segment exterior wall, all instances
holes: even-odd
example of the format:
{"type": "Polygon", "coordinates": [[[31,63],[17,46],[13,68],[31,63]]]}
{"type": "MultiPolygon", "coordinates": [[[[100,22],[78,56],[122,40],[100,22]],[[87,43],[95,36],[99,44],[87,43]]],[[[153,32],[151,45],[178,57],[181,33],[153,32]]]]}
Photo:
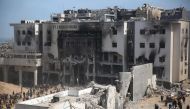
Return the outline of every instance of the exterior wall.
{"type": "Polygon", "coordinates": [[[157,76],[158,80],[167,81],[172,83],[173,82],[178,82],[183,80],[187,78],[187,73],[188,69],[186,64],[188,60],[187,49],[189,44],[186,37],[189,37],[188,33],[186,34],[185,32],[189,25],[187,22],[183,21],[161,21],[157,22],[145,21],[136,21],[135,24],[135,45],[134,43],[135,49],[135,56],[134,58],[135,64],[140,64],[150,62],[152,62],[154,66],[154,73],[158,75],[157,76]],[[165,30],[164,34],[160,34],[159,32],[153,34],[149,34],[150,30],[155,29],[156,31],[156,26],[160,27],[165,30]],[[146,34],[140,34],[140,31],[144,29],[148,31],[144,33],[146,34]],[[149,43],[154,43],[155,47],[151,48],[149,43]],[[144,43],[145,47],[140,48],[140,43],[144,43]],[[155,54],[154,55],[154,59],[152,61],[151,58],[151,53],[155,54]],[[161,47],[161,43],[165,43],[165,47],[163,48],[161,47]],[[143,57],[144,58],[143,62],[139,62],[142,58],[143,57]],[[182,35],[181,31],[183,30],[185,35],[182,35]],[[162,57],[164,57],[164,61],[160,61],[162,57]],[[186,47],[187,46],[185,49],[184,47],[187,43],[186,47]],[[186,61],[184,58],[186,55],[186,61]],[[180,61],[181,59],[182,57],[182,61],[180,61]],[[186,71],[183,70],[187,69],[186,70],[186,71]]]}
{"type": "Polygon", "coordinates": [[[41,68],[42,65],[41,60],[42,56],[40,46],[40,42],[39,27],[40,23],[21,21],[21,23],[13,24],[9,24],[14,27],[14,36],[13,49],[4,53],[0,53],[0,66],[7,70],[4,71],[6,74],[4,78],[5,82],[12,82],[21,85],[28,86],[37,85],[38,81],[42,82],[41,78],[39,80],[36,78],[41,77],[41,68]],[[30,80],[33,78],[35,80],[30,80]]]}
{"type": "Polygon", "coordinates": [[[27,23],[23,24],[11,24],[11,26],[14,26],[14,44],[13,48],[15,51],[16,52],[39,52],[39,36],[38,38],[39,32],[39,24],[33,23],[27,23]],[[18,44],[19,43],[21,44],[18,44]]]}
{"type": "MultiPolygon", "coordinates": [[[[63,23],[46,23],[42,24],[43,32],[43,67],[43,72],[45,73],[47,72],[52,74],[65,75],[63,82],[64,81],[68,81],[65,79],[74,78],[72,77],[77,78],[71,75],[73,75],[77,76],[75,69],[76,69],[72,64],[69,68],[74,69],[68,71],[67,68],[69,65],[69,60],[75,63],[75,59],[72,58],[78,56],[85,56],[85,60],[87,59],[87,63],[86,60],[81,68],[84,67],[85,71],[79,74],[85,73],[88,79],[89,78],[93,77],[93,79],[95,75],[99,81],[99,78],[110,77],[114,79],[117,77],[117,73],[123,71],[124,69],[123,64],[127,64],[125,63],[124,62],[125,48],[126,38],[125,34],[126,28],[124,28],[124,22],[106,22],[102,23],[98,22],[80,22],[70,23],[67,22],[63,23]],[[89,45],[87,48],[84,46],[80,47],[80,45],[77,45],[77,50],[76,47],[69,47],[72,43],[66,41],[73,41],[75,46],[77,44],[76,40],[80,43],[88,42],[88,40],[91,40],[91,48],[89,45]],[[59,69],[51,70],[48,63],[57,63],[59,65],[59,69]],[[51,43],[49,46],[47,43],[48,31],[51,31],[51,43]],[[71,34],[66,37],[61,36],[57,33],[60,31],[66,34],[71,34]],[[105,60],[104,56],[105,52],[108,56],[108,60],[105,60]],[[104,70],[105,66],[109,67],[109,70],[104,70]],[[85,31],[86,31],[85,35],[80,35],[80,34],[85,31]],[[47,55],[51,54],[53,58],[52,59],[47,55]],[[116,47],[113,47],[113,43],[116,43],[116,47]],[[116,57],[116,61],[115,62],[113,58],[114,56],[116,57]],[[63,47],[60,47],[59,43],[61,43],[63,47]],[[87,32],[88,34],[88,32],[91,32],[88,37],[87,32]],[[76,36],[72,36],[72,34],[78,35],[76,36]],[[76,51],[79,49],[80,49],[80,51],[76,51]],[[116,34],[113,32],[116,31],[116,34]],[[94,59],[90,58],[94,57],[94,59]],[[63,60],[62,62],[60,61],[63,60]]],[[[76,66],[78,66],[79,67],[78,63],[76,66]]]]}
{"type": "Polygon", "coordinates": [[[133,77],[133,83],[132,81],[133,87],[133,101],[139,100],[139,99],[143,98],[143,97],[145,94],[147,89],[148,83],[148,79],[151,79],[152,78],[153,70],[153,65],[151,64],[146,64],[142,65],[134,66],[132,71],[133,77]]]}
{"type": "Polygon", "coordinates": [[[102,51],[105,52],[116,52],[123,56],[124,54],[124,41],[125,43],[124,37],[125,39],[124,32],[124,22],[117,22],[113,23],[107,22],[109,23],[104,23],[103,29],[105,30],[103,31],[104,33],[102,37],[102,51]],[[112,32],[111,27],[113,27],[117,30],[117,34],[114,35],[112,32]],[[117,47],[112,47],[112,43],[114,42],[117,43],[117,47]]]}
{"type": "Polygon", "coordinates": [[[188,63],[189,63],[188,59],[189,59],[188,55],[189,47],[188,49],[189,43],[189,23],[185,21],[178,22],[181,24],[180,27],[181,32],[180,33],[180,37],[181,35],[180,40],[180,54],[181,58],[180,65],[179,77],[179,81],[181,81],[187,79],[188,75],[188,70],[189,72],[188,67],[188,63]]]}
{"type": "Polygon", "coordinates": [[[171,35],[170,30],[170,28],[168,27],[164,28],[165,30],[165,34],[158,34],[160,33],[154,34],[149,34],[149,33],[142,35],[140,34],[140,30],[143,29],[147,29],[148,31],[152,28],[153,28],[154,23],[153,23],[149,21],[139,21],[135,22],[135,45],[134,43],[135,49],[135,56],[134,58],[135,64],[140,64],[137,61],[137,60],[139,57],[144,55],[147,60],[145,63],[149,61],[150,63],[150,61],[155,65],[153,66],[160,67],[164,67],[164,70],[162,76],[157,78],[162,78],[162,80],[166,81],[170,81],[170,62],[170,37],[167,37],[171,35]],[[165,62],[159,62],[159,58],[162,56],[165,56],[165,62]],[[163,41],[164,41],[165,45],[165,48],[160,48],[160,42],[163,41]],[[145,48],[140,48],[140,43],[145,43],[145,48]],[[150,48],[150,43],[154,43],[155,45],[155,47],[154,48],[150,48]],[[152,53],[155,55],[153,60],[150,59],[151,52],[152,53]]]}

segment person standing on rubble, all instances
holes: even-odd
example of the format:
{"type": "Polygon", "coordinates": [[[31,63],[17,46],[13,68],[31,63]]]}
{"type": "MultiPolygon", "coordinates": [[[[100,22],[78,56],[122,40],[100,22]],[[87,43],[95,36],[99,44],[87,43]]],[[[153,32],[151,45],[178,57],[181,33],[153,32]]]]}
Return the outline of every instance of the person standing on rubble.
{"type": "Polygon", "coordinates": [[[178,107],[177,106],[177,100],[175,99],[174,98],[172,103],[174,108],[178,107]]]}
{"type": "Polygon", "coordinates": [[[165,96],[161,95],[161,102],[163,102],[164,97],[165,96]]]}
{"type": "Polygon", "coordinates": [[[159,109],[159,108],[158,104],[155,104],[155,109],[159,109]]]}
{"type": "Polygon", "coordinates": [[[183,103],[185,103],[186,98],[185,98],[184,94],[182,97],[183,103]]]}
{"type": "Polygon", "coordinates": [[[182,103],[180,99],[178,102],[179,109],[182,109],[182,103]]]}

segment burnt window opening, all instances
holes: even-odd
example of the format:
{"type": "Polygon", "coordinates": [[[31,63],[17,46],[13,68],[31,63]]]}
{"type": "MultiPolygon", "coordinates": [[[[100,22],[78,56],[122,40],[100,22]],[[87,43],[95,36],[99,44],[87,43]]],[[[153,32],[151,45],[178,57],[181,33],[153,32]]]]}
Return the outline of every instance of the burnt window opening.
{"type": "Polygon", "coordinates": [[[151,48],[155,48],[155,43],[150,43],[149,46],[151,48]]]}
{"type": "Polygon", "coordinates": [[[17,35],[20,35],[20,30],[17,30],[17,35]]]}
{"type": "Polygon", "coordinates": [[[188,34],[188,29],[186,29],[186,34],[188,34]]]}
{"type": "Polygon", "coordinates": [[[63,48],[63,37],[59,36],[58,36],[57,40],[59,49],[60,48],[63,48]]]}
{"type": "Polygon", "coordinates": [[[25,35],[25,30],[24,31],[23,29],[22,34],[25,35]]]}
{"type": "Polygon", "coordinates": [[[70,46],[70,42],[68,40],[66,43],[66,47],[69,47],[70,46]]]}
{"type": "Polygon", "coordinates": [[[25,41],[24,42],[23,40],[22,45],[26,46],[24,45],[26,44],[25,41]]]}
{"type": "Polygon", "coordinates": [[[40,30],[39,34],[41,37],[43,33],[42,30],[40,30]]]}
{"type": "Polygon", "coordinates": [[[92,46],[91,41],[89,39],[87,42],[87,46],[90,47],[92,46]]]}
{"type": "Polygon", "coordinates": [[[164,67],[154,67],[153,70],[153,74],[156,74],[156,77],[160,79],[163,77],[164,77],[165,73],[164,72],[164,67]]]}
{"type": "Polygon", "coordinates": [[[54,55],[50,53],[48,53],[48,58],[54,59],[54,55]]]}
{"type": "Polygon", "coordinates": [[[47,34],[50,35],[51,35],[51,31],[49,30],[47,30],[47,34]]]}
{"type": "Polygon", "coordinates": [[[31,44],[31,42],[27,42],[27,45],[30,46],[31,44]]]}
{"type": "Polygon", "coordinates": [[[188,73],[187,72],[187,69],[186,68],[184,74],[188,73]]]}
{"type": "Polygon", "coordinates": [[[102,65],[102,68],[103,72],[101,73],[106,74],[110,74],[111,72],[111,65],[102,65]]]}
{"type": "Polygon", "coordinates": [[[145,29],[141,29],[140,32],[141,36],[143,34],[145,34],[145,29]]]}
{"type": "Polygon", "coordinates": [[[108,53],[104,53],[104,61],[108,61],[108,53]]]}
{"type": "Polygon", "coordinates": [[[134,34],[134,31],[132,29],[128,29],[127,32],[127,34],[134,34]]]}
{"type": "Polygon", "coordinates": [[[185,62],[187,59],[187,49],[185,49],[185,54],[184,52],[185,58],[185,62]]]}
{"type": "Polygon", "coordinates": [[[137,64],[147,63],[148,61],[148,60],[145,56],[144,54],[140,56],[136,59],[137,64]]]}
{"type": "Polygon", "coordinates": [[[165,42],[164,41],[160,41],[159,45],[161,49],[162,48],[165,48],[165,42]]]}
{"type": "Polygon", "coordinates": [[[123,68],[121,65],[113,65],[113,73],[115,74],[119,74],[117,73],[122,72],[123,68]]]}
{"type": "Polygon", "coordinates": [[[93,64],[90,64],[89,67],[89,73],[93,73],[93,64]]]}
{"type": "Polygon", "coordinates": [[[113,62],[116,63],[118,62],[118,58],[117,55],[113,55],[113,62]]]}
{"type": "Polygon", "coordinates": [[[182,33],[184,33],[184,29],[182,29],[182,33]]]}
{"type": "Polygon", "coordinates": [[[113,36],[114,35],[117,35],[117,29],[115,27],[111,27],[112,31],[113,36]]]}
{"type": "Polygon", "coordinates": [[[49,70],[50,70],[54,71],[55,69],[55,63],[49,63],[49,70]]]}
{"type": "Polygon", "coordinates": [[[115,42],[113,42],[112,45],[113,48],[117,48],[117,43],[115,42]]]}
{"type": "Polygon", "coordinates": [[[32,35],[32,31],[30,30],[28,30],[27,33],[28,35],[32,35]]]}
{"type": "Polygon", "coordinates": [[[48,35],[46,40],[48,41],[45,43],[45,46],[51,46],[52,39],[51,35],[48,35]]]}
{"type": "Polygon", "coordinates": [[[17,45],[20,46],[21,45],[21,41],[17,41],[17,45]]]}
{"type": "Polygon", "coordinates": [[[152,51],[149,56],[149,62],[154,64],[156,53],[155,51],[152,51]]]}
{"type": "Polygon", "coordinates": [[[145,48],[145,43],[140,43],[140,48],[145,48]]]}
{"type": "Polygon", "coordinates": [[[150,34],[156,34],[156,30],[150,30],[150,34]]]}
{"type": "Polygon", "coordinates": [[[187,47],[188,40],[186,38],[184,46],[186,49],[187,47]]]}
{"type": "Polygon", "coordinates": [[[165,56],[161,56],[160,58],[159,56],[159,62],[163,63],[164,61],[165,63],[165,56]]]}
{"type": "Polygon", "coordinates": [[[165,34],[165,29],[161,29],[160,32],[160,34],[165,34]]]}
{"type": "Polygon", "coordinates": [[[181,61],[183,61],[183,55],[181,55],[181,61]]]}

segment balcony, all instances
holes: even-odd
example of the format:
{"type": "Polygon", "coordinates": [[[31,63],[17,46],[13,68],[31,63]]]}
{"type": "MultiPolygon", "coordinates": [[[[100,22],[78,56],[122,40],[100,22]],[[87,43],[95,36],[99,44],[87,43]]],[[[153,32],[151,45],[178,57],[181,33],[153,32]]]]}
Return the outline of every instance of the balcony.
{"type": "Polygon", "coordinates": [[[36,67],[41,66],[41,55],[42,57],[41,53],[3,53],[5,54],[0,54],[0,65],[7,65],[22,66],[29,66],[33,67],[31,66],[36,67]]]}

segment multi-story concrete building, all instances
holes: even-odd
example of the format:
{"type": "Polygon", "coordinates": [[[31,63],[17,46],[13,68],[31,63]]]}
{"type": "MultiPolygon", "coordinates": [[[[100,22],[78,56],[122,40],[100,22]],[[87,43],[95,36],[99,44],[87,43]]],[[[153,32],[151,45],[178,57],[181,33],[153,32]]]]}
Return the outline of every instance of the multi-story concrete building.
{"type": "Polygon", "coordinates": [[[13,49],[10,51],[3,53],[1,53],[0,62],[0,67],[3,69],[2,72],[1,72],[5,80],[3,81],[16,83],[22,85],[22,83],[26,83],[24,85],[28,83],[30,84],[37,85],[38,81],[41,81],[41,79],[38,80],[38,78],[41,73],[41,58],[42,56],[40,47],[42,42],[41,43],[42,39],[40,38],[39,31],[39,23],[41,22],[35,21],[37,22],[27,21],[21,21],[21,23],[13,24],[10,25],[14,27],[14,38],[13,49]]]}
{"type": "Polygon", "coordinates": [[[169,82],[169,83],[182,81],[187,78],[188,72],[188,68],[189,36],[189,23],[185,18],[185,14],[179,14],[179,12],[185,12],[177,10],[171,12],[176,12],[174,19],[170,19],[171,17],[166,17],[166,13],[170,12],[170,11],[150,6],[146,4],[142,7],[135,10],[118,9],[118,7],[96,10],[83,9],[75,10],[65,10],[64,13],[57,14],[53,14],[50,21],[21,21],[21,23],[15,24],[11,24],[14,28],[14,47],[11,53],[8,52],[5,54],[12,58],[2,57],[0,59],[0,64],[3,69],[5,78],[6,81],[6,68],[11,66],[15,75],[19,77],[19,84],[26,81],[22,80],[22,76],[27,77],[32,77],[32,79],[27,79],[27,81],[33,81],[34,85],[41,82],[79,84],[83,84],[87,81],[94,80],[100,83],[114,83],[114,80],[118,78],[118,73],[128,71],[136,64],[153,63],[154,68],[154,72],[159,80],[169,82]],[[23,72],[31,72],[29,73],[21,73],[23,72]],[[182,15],[180,17],[176,15],[182,15]]]}
{"type": "Polygon", "coordinates": [[[70,83],[83,83],[87,80],[94,80],[108,82],[108,83],[113,82],[116,78],[117,73],[123,71],[124,67],[123,68],[124,63],[123,59],[125,54],[124,49],[125,38],[124,22],[103,22],[105,23],[99,22],[90,21],[88,22],[70,22],[56,23],[48,22],[42,24],[43,32],[43,62],[44,67],[43,68],[44,75],[49,75],[51,81],[56,79],[63,82],[70,83]]]}
{"type": "Polygon", "coordinates": [[[163,21],[159,22],[143,21],[137,21],[133,24],[135,24],[134,53],[134,64],[139,64],[143,63],[150,62],[154,63],[154,73],[157,74],[157,78],[161,80],[173,83],[174,82],[178,82],[187,79],[188,75],[188,62],[189,40],[188,42],[189,34],[189,22],[185,21],[181,21],[179,20],[177,21],[163,21]]]}

